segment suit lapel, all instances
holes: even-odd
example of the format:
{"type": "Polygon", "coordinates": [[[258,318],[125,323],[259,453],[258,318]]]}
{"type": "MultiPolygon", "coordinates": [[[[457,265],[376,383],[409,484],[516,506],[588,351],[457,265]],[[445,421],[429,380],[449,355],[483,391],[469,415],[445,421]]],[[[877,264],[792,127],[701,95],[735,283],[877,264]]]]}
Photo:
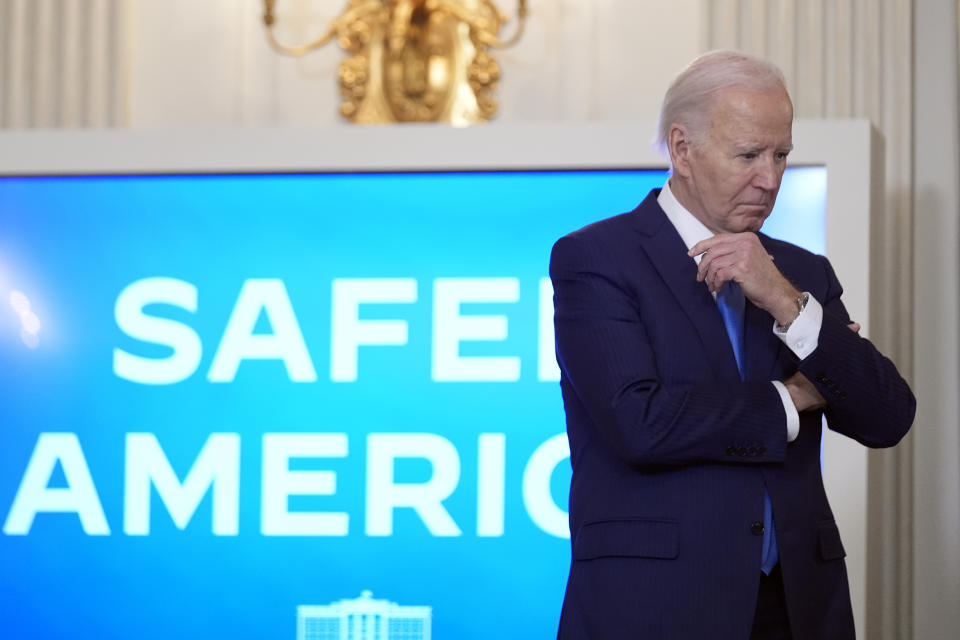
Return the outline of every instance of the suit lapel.
{"type": "Polygon", "coordinates": [[[641,246],[682,309],[696,329],[715,375],[720,379],[739,380],[740,376],[731,344],[715,301],[704,283],[696,281],[697,269],[695,261],[688,256],[683,241],[656,201],[659,190],[653,190],[634,212],[635,227],[639,233],[641,246]]]}

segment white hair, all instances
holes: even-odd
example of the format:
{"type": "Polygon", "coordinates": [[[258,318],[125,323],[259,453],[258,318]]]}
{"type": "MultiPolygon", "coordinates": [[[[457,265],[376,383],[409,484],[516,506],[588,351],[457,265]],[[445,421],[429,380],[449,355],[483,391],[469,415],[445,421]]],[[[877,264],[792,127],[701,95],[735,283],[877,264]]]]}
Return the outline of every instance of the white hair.
{"type": "Polygon", "coordinates": [[[663,99],[654,146],[669,157],[669,133],[672,126],[678,124],[686,128],[691,139],[695,144],[703,141],[714,96],[719,91],[734,87],[760,92],[781,88],[786,92],[786,83],[783,73],[776,65],[753,55],[729,50],[719,50],[706,53],[693,60],[673,81],[663,99]]]}

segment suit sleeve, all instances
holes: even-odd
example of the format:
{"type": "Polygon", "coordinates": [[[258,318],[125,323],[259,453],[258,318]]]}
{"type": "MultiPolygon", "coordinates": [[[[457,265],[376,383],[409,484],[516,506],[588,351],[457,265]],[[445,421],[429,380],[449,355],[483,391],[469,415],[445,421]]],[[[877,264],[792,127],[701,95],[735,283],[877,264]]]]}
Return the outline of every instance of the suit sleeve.
{"type": "Polygon", "coordinates": [[[842,289],[829,261],[820,257],[827,281],[827,291],[821,303],[824,310],[817,348],[799,364],[799,369],[817,388],[828,404],[824,412],[830,428],[870,447],[889,447],[898,443],[911,427],[915,413],[916,401],[908,385],[899,374],[893,363],[879,352],[872,343],[849,329],[850,317],[841,300],[842,289]]]}
{"type": "Polygon", "coordinates": [[[556,243],[551,256],[550,273],[554,288],[555,322],[557,356],[562,375],[569,426],[571,413],[579,414],[574,428],[589,428],[618,455],[637,465],[679,465],[709,462],[757,463],[782,461],[786,454],[785,412],[779,394],[770,382],[720,382],[705,379],[697,384],[674,386],[662,383],[643,319],[646,314],[656,313],[656,309],[640,308],[637,298],[625,291],[612,260],[601,247],[591,246],[577,237],[567,236],[556,243]]]}

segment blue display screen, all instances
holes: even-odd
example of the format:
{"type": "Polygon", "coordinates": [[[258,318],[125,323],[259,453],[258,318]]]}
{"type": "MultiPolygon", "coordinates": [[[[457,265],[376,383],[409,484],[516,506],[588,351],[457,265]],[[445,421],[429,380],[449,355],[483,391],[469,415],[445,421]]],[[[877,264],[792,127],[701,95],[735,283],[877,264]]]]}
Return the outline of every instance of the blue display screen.
{"type": "MultiPolygon", "coordinates": [[[[0,589],[0,638],[405,638],[554,638],[570,559],[566,512],[570,469],[553,343],[548,257],[555,239],[590,222],[631,209],[667,177],[664,171],[611,171],[113,176],[0,178],[0,589]]],[[[765,231],[824,253],[826,172],[823,168],[791,168],[765,231]]]]}

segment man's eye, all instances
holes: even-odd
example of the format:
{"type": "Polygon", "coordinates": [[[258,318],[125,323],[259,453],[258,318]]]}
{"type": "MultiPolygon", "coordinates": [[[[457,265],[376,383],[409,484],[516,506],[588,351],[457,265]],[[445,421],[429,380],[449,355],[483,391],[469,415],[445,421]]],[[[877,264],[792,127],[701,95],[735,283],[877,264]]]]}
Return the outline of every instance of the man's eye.
{"type": "Polygon", "coordinates": [[[779,152],[776,154],[776,158],[778,161],[782,161],[786,159],[788,155],[786,152],[779,152]]]}
{"type": "Polygon", "coordinates": [[[758,154],[757,154],[753,152],[749,152],[741,154],[741,157],[747,160],[752,160],[756,158],[758,154]]]}

